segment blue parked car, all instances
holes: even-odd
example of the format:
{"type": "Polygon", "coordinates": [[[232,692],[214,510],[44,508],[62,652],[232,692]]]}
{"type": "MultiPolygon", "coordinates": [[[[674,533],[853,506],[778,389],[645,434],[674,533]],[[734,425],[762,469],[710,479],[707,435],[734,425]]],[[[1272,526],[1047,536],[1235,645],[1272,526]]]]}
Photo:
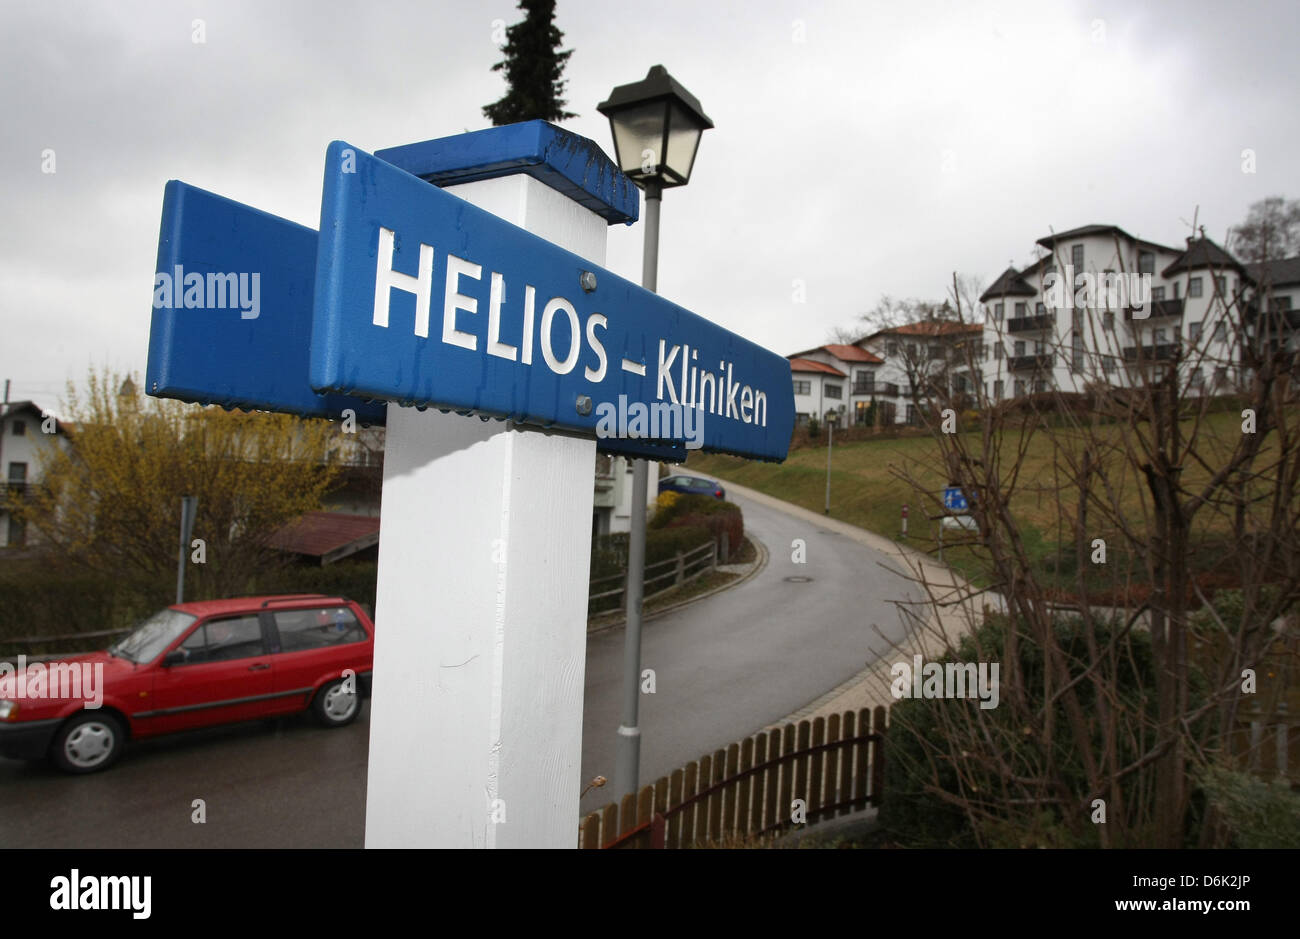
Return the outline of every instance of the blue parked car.
{"type": "Polygon", "coordinates": [[[701,495],[711,495],[716,498],[725,499],[725,490],[718,482],[704,478],[684,475],[673,475],[660,480],[658,486],[658,493],[670,491],[684,494],[701,495]]]}

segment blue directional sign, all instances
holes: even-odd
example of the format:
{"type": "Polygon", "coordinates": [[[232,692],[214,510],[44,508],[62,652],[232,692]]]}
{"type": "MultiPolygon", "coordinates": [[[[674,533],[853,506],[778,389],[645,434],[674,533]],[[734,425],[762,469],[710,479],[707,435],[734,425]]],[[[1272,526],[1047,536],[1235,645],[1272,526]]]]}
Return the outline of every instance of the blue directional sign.
{"type": "Polygon", "coordinates": [[[969,508],[967,497],[961,488],[957,487],[946,487],[943,492],[943,499],[945,508],[952,512],[959,513],[967,512],[969,508]]]}
{"type": "Polygon", "coordinates": [[[310,384],[314,390],[455,410],[579,432],[608,443],[610,437],[671,441],[684,446],[774,460],[785,459],[795,417],[788,360],[349,144],[335,140],[327,154],[311,337],[310,384]]]}
{"type": "Polygon", "coordinates": [[[317,245],[316,231],[174,180],[166,184],[154,286],[146,385],[149,394],[232,408],[284,411],[306,416],[339,418],[350,408],[359,423],[384,423],[386,403],[313,391],[307,378],[317,245]]]}

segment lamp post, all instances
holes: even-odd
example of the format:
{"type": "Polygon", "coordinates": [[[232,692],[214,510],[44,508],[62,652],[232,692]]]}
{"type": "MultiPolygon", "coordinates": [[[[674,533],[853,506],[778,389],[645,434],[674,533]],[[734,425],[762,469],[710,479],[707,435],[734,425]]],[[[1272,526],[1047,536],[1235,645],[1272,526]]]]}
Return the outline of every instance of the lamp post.
{"type": "Polygon", "coordinates": [[[839,417],[838,411],[832,410],[827,413],[825,417],[828,433],[827,467],[825,509],[825,514],[829,515],[830,507],[831,477],[831,460],[833,444],[833,431],[839,417]]]}
{"type": "MultiPolygon", "coordinates": [[[[609,119],[619,168],[646,193],[642,284],[647,290],[656,291],[660,208],[663,189],[688,184],[702,132],[715,126],[702,111],[698,100],[670,76],[662,65],[655,65],[641,81],[616,87],[597,110],[609,119]]],[[[619,796],[635,792],[639,778],[640,735],[639,720],[642,608],[643,599],[648,468],[645,459],[633,460],[633,492],[628,556],[627,615],[624,655],[624,706],[618,735],[615,782],[619,796]]]]}

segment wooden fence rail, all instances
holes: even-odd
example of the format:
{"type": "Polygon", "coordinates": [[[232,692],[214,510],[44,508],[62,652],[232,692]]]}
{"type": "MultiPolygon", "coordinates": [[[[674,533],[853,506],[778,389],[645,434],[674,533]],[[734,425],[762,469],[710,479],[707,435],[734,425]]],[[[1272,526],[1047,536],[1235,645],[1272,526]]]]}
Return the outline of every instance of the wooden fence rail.
{"type": "Polygon", "coordinates": [[[883,792],[886,709],[881,706],[798,722],[756,735],[700,758],[630,795],[584,817],[579,829],[580,848],[684,848],[724,844],[751,836],[774,832],[791,825],[795,798],[804,800],[803,817],[808,823],[879,804],[883,792]]]}
{"type": "MultiPolygon", "coordinates": [[[[649,600],[707,572],[716,569],[718,562],[718,545],[711,539],[696,548],[683,552],[677,552],[675,556],[645,567],[643,600],[649,600]],[[665,581],[665,585],[651,591],[650,584],[665,581]],[[651,571],[657,571],[662,568],[666,569],[664,573],[651,575],[651,571]]],[[[627,571],[591,580],[591,589],[602,583],[618,581],[618,586],[612,589],[589,593],[589,603],[617,595],[620,599],[620,605],[624,601],[627,581],[627,571]]]]}

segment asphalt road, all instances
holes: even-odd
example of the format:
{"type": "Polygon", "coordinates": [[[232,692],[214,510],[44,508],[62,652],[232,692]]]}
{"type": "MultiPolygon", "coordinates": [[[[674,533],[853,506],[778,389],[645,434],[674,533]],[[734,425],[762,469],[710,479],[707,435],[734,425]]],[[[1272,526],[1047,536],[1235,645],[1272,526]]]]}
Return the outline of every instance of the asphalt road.
{"type": "MultiPolygon", "coordinates": [[[[751,501],[730,496],[743,509],[746,531],[763,542],[771,555],[766,568],[745,583],[644,624],[641,666],[655,670],[656,692],[640,696],[641,753],[640,776],[643,784],[785,717],[852,676],[889,647],[880,634],[901,639],[902,623],[892,601],[913,595],[896,566],[882,567],[883,556],[837,533],[751,501]],[[792,562],[792,543],[799,538],[806,543],[805,563],[792,562]]],[[[604,774],[610,785],[588,792],[580,804],[584,813],[609,803],[615,779],[616,732],[621,719],[624,631],[620,629],[593,636],[588,645],[584,712],[583,783],[604,774]]]]}
{"type": "MultiPolygon", "coordinates": [[[[768,567],[744,584],[646,623],[643,638],[643,667],[655,669],[656,694],[641,696],[642,780],[652,779],[789,714],[857,672],[885,646],[873,627],[896,637],[902,627],[890,601],[907,593],[902,577],[880,566],[880,556],[855,542],[775,510],[739,498],[747,528],[770,549],[768,567]],[[792,540],[806,541],[806,564],[791,563],[792,540]]],[[[138,743],[108,773],[68,777],[47,766],[0,759],[0,847],[359,847],[363,846],[369,706],[351,727],[322,730],[307,716],[233,726],[138,743]],[[193,822],[195,799],[204,799],[205,824],[193,822]]],[[[581,802],[584,813],[609,802],[614,779],[616,729],[621,720],[622,629],[594,635],[588,643],[582,779],[606,775],[611,786],[590,792],[581,802]]]]}

